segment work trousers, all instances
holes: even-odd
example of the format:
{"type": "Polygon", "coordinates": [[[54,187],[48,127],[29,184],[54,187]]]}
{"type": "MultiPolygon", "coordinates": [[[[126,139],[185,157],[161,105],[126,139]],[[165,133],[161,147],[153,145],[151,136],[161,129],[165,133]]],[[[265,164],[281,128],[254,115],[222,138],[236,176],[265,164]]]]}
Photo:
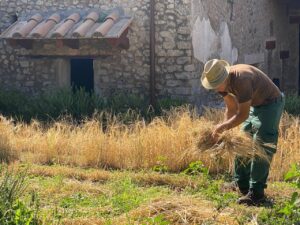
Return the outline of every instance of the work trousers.
{"type": "Polygon", "coordinates": [[[244,158],[237,156],[235,160],[234,167],[234,178],[238,185],[240,189],[245,190],[252,189],[258,193],[264,193],[264,189],[268,186],[266,184],[269,173],[270,164],[274,154],[276,153],[278,138],[278,132],[280,120],[284,107],[285,102],[283,93],[281,99],[280,97],[277,101],[270,104],[256,107],[251,107],[248,119],[244,122],[242,126],[242,130],[248,133],[252,136],[253,140],[259,144],[269,157],[269,161],[258,157],[254,157],[250,160],[245,160],[244,158]]]}

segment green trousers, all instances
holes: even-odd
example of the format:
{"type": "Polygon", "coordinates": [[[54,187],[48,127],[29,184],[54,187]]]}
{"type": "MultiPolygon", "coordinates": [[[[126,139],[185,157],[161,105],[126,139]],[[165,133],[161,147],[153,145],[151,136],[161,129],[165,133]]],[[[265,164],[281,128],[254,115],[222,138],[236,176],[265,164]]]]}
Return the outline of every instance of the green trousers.
{"type": "Polygon", "coordinates": [[[269,174],[270,164],[274,153],[276,153],[278,138],[278,131],[280,119],[283,111],[285,103],[283,93],[282,95],[282,99],[276,102],[267,105],[256,107],[251,107],[248,119],[244,122],[242,126],[242,130],[248,133],[253,137],[254,141],[258,142],[270,158],[270,162],[267,162],[266,160],[255,157],[249,161],[246,160],[240,157],[236,157],[234,165],[234,178],[238,185],[240,189],[247,190],[252,189],[258,193],[263,193],[265,188],[267,187],[266,183],[269,174]]]}

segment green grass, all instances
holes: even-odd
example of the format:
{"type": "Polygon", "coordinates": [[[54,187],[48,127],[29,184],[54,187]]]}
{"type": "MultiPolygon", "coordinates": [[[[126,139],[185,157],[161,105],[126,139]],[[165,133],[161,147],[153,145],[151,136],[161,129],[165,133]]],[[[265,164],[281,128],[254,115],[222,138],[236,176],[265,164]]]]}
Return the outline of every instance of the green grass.
{"type": "Polygon", "coordinates": [[[108,220],[126,213],[153,199],[170,194],[171,190],[167,187],[162,187],[152,186],[144,187],[134,182],[129,175],[130,173],[125,171],[120,174],[123,176],[119,176],[119,172],[115,172],[115,178],[103,184],[101,183],[94,183],[86,181],[82,182],[66,178],[62,176],[47,177],[39,176],[31,176],[30,179],[31,187],[24,198],[29,198],[32,190],[36,191],[39,197],[41,204],[42,215],[55,214],[56,219],[65,218],[87,218],[92,217],[103,218],[108,220]]]}
{"type": "MultiPolygon", "coordinates": [[[[214,209],[217,213],[221,214],[230,211],[230,217],[233,217],[237,223],[242,224],[249,223],[255,217],[260,224],[297,224],[297,219],[296,214],[290,217],[279,212],[291,202],[291,194],[299,189],[292,184],[285,182],[270,183],[267,193],[269,197],[274,199],[274,203],[273,207],[249,207],[237,205],[235,200],[240,196],[235,192],[221,192],[220,188],[227,178],[221,175],[217,177],[212,177],[202,172],[203,168],[199,162],[188,167],[189,175],[183,173],[179,174],[161,173],[150,171],[105,171],[110,174],[109,179],[99,182],[88,179],[79,179],[75,176],[73,178],[67,175],[61,174],[51,176],[29,170],[27,179],[29,184],[24,193],[19,199],[23,202],[30,202],[33,193],[39,204],[40,217],[44,224],[63,224],[62,222],[66,220],[73,221],[84,218],[87,219],[98,219],[103,221],[107,224],[117,224],[120,219],[127,224],[157,224],[164,225],[173,223],[167,219],[165,214],[158,212],[154,215],[144,216],[142,218],[132,217],[132,212],[142,207],[147,206],[158,199],[162,200],[175,198],[196,199],[201,199],[211,202],[214,209]],[[160,183],[159,181],[167,178],[165,183],[160,183]],[[286,223],[291,218],[295,219],[290,222],[286,223]]],[[[56,165],[50,166],[41,166],[31,165],[30,168],[38,168],[42,170],[60,171],[61,167],[56,165]]],[[[86,169],[74,168],[77,172],[84,173],[91,173],[97,169],[86,169]]],[[[297,210],[292,212],[297,214],[297,210]]],[[[176,215],[176,208],[174,212],[176,215]]]]}

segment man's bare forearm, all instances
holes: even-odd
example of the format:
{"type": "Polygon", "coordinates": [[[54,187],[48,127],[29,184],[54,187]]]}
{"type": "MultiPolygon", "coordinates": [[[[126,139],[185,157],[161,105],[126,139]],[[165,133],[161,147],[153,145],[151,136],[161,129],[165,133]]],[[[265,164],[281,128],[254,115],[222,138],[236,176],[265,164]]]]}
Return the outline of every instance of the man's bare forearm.
{"type": "Polygon", "coordinates": [[[223,124],[225,128],[225,130],[228,130],[238,126],[245,121],[248,117],[248,116],[243,115],[239,113],[238,113],[234,115],[230,118],[231,119],[226,120],[223,124]]]}
{"type": "Polygon", "coordinates": [[[234,116],[238,113],[236,111],[232,111],[231,109],[231,111],[227,109],[226,109],[224,117],[224,122],[228,121],[229,120],[234,116]]]}

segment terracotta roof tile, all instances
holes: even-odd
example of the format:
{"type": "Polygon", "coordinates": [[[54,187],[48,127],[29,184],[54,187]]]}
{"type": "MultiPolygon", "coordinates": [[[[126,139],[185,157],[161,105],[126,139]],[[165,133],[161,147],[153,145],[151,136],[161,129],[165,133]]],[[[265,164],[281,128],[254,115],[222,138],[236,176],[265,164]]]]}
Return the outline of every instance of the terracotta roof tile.
{"type": "Polygon", "coordinates": [[[100,25],[95,31],[93,35],[95,37],[104,37],[112,27],[117,21],[119,19],[119,15],[118,11],[114,11],[105,18],[105,22],[100,25]]]}
{"type": "Polygon", "coordinates": [[[108,39],[108,43],[113,43],[113,47],[119,45],[120,41],[115,40],[121,38],[125,40],[129,27],[132,21],[131,17],[126,16],[121,8],[117,8],[109,11],[102,11],[97,9],[86,11],[65,11],[47,12],[43,14],[37,13],[29,15],[25,15],[12,25],[0,35],[0,38],[8,40],[12,43],[16,43],[19,45],[32,47],[32,42],[39,39],[52,40],[61,40],[68,44],[72,42],[72,44],[81,39],[108,39]]]}
{"type": "Polygon", "coordinates": [[[18,31],[14,32],[12,36],[15,38],[23,38],[27,36],[33,29],[34,28],[43,20],[43,17],[39,14],[35,14],[35,15],[31,17],[23,27],[18,31]]]}
{"type": "Polygon", "coordinates": [[[59,12],[55,12],[50,15],[42,15],[38,13],[30,17],[27,21],[22,19],[18,21],[5,31],[4,31],[0,38],[9,39],[50,39],[63,38],[67,39],[90,38],[114,38],[118,34],[118,29],[128,28],[132,20],[130,17],[124,15],[123,11],[118,8],[113,10],[109,13],[101,12],[96,10],[84,13],[85,12],[73,12],[69,13],[65,11],[59,12]],[[115,32],[110,32],[112,30],[115,32]]]}
{"type": "Polygon", "coordinates": [[[59,14],[55,13],[56,14],[51,15],[45,22],[41,23],[36,27],[32,33],[32,37],[37,38],[41,38],[45,36],[50,30],[54,28],[54,26],[60,22],[60,18],[61,18],[59,14]]]}
{"type": "Polygon", "coordinates": [[[119,19],[120,15],[119,16],[119,11],[116,10],[114,11],[107,16],[105,20],[111,19],[115,21],[115,22],[119,19]]]}
{"type": "Polygon", "coordinates": [[[99,14],[95,12],[91,12],[84,20],[82,24],[73,32],[73,37],[84,37],[97,21],[99,18],[99,14]]]}
{"type": "Polygon", "coordinates": [[[57,29],[53,32],[52,37],[61,38],[65,36],[67,32],[69,32],[71,29],[80,19],[81,18],[79,13],[73,13],[66,19],[65,20],[57,29]]]}

